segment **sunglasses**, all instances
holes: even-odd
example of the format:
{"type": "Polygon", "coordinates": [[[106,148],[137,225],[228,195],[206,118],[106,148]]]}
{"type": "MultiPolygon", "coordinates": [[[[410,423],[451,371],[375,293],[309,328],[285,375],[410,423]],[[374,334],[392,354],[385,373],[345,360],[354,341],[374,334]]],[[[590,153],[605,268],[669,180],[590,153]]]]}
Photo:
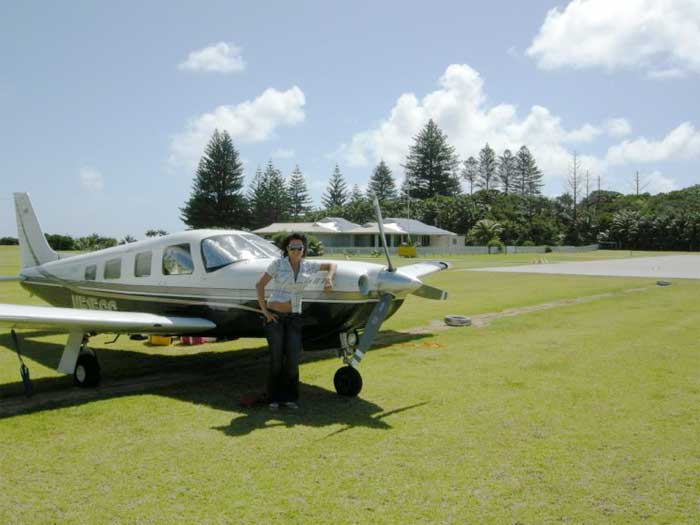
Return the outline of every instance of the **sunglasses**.
{"type": "Polygon", "coordinates": [[[291,245],[287,247],[289,251],[301,251],[303,250],[303,246],[295,245],[291,245]]]}

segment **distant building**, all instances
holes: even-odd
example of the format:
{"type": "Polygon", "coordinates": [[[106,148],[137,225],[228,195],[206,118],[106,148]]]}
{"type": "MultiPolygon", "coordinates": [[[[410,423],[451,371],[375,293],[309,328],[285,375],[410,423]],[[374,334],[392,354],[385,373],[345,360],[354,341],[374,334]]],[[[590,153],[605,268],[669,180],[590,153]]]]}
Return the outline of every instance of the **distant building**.
{"type": "MultiPolygon", "coordinates": [[[[333,248],[338,247],[348,248],[359,247],[377,247],[381,246],[377,222],[372,222],[361,225],[353,223],[343,218],[328,217],[316,222],[304,223],[274,223],[253,232],[260,235],[270,235],[280,232],[289,232],[296,231],[311,234],[320,240],[325,246],[333,248]]],[[[453,246],[457,246],[459,237],[455,233],[425,224],[417,220],[401,218],[385,218],[384,223],[384,228],[389,246],[398,246],[403,242],[410,240],[422,246],[439,247],[447,248],[453,246]]]]}

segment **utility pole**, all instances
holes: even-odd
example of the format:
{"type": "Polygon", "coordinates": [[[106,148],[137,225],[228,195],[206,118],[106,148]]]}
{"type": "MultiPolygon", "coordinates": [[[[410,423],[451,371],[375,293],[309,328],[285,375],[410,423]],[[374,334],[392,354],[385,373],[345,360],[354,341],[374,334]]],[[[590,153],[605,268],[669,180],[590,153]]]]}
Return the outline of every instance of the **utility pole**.
{"type": "Polygon", "coordinates": [[[636,196],[639,196],[640,192],[641,191],[642,191],[648,186],[649,182],[647,181],[642,181],[639,174],[639,170],[638,172],[637,170],[634,179],[634,181],[636,196]]]}

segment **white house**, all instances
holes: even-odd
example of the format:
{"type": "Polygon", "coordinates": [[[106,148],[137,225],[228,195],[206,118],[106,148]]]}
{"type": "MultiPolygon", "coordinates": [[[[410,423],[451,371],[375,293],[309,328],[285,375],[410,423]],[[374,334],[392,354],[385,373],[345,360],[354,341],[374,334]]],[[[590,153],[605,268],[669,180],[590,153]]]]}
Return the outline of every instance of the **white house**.
{"type": "MultiPolygon", "coordinates": [[[[289,232],[296,231],[311,234],[320,240],[325,246],[333,248],[338,247],[346,248],[361,247],[377,247],[381,246],[377,222],[370,222],[363,225],[356,224],[342,218],[328,217],[314,223],[274,223],[253,232],[260,235],[269,235],[281,232],[289,232]]],[[[399,246],[402,242],[411,241],[425,247],[435,247],[446,248],[464,244],[463,238],[452,232],[428,225],[416,220],[401,218],[385,218],[384,223],[384,228],[389,246],[399,246]]]]}

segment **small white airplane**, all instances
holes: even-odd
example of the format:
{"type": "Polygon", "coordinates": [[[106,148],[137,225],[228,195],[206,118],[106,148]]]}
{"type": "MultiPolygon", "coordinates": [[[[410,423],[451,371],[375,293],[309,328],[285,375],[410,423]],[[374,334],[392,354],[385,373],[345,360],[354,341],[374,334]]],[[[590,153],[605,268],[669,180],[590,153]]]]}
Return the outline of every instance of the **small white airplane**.
{"type": "MultiPolygon", "coordinates": [[[[14,329],[41,328],[66,332],[68,337],[58,368],[61,373],[72,374],[78,386],[96,386],[100,379],[100,368],[94,351],[88,347],[89,338],[97,333],[188,335],[223,337],[264,337],[261,311],[257,303],[255,285],[273,257],[280,257],[280,250],[270,242],[249,232],[233,230],[193,230],[68,257],[58,254],[49,247],[27,193],[14,193],[22,269],[18,276],[4,277],[3,281],[18,281],[23,288],[52,305],[48,307],[0,304],[0,327],[9,327],[21,362],[20,347],[14,329]]],[[[386,244],[379,205],[375,199],[375,208],[388,265],[336,260],[337,268],[333,291],[325,292],[323,286],[325,272],[320,272],[305,289],[303,301],[304,324],[303,350],[336,348],[345,365],[336,372],[334,379],[336,391],[344,396],[356,396],[362,388],[362,380],[357,368],[384,320],[395,312],[410,293],[431,299],[446,299],[448,293],[422,283],[419,277],[448,268],[445,262],[423,262],[396,269],[391,262],[386,244]]],[[[21,373],[28,396],[32,391],[28,371],[22,362],[21,373]]]]}

